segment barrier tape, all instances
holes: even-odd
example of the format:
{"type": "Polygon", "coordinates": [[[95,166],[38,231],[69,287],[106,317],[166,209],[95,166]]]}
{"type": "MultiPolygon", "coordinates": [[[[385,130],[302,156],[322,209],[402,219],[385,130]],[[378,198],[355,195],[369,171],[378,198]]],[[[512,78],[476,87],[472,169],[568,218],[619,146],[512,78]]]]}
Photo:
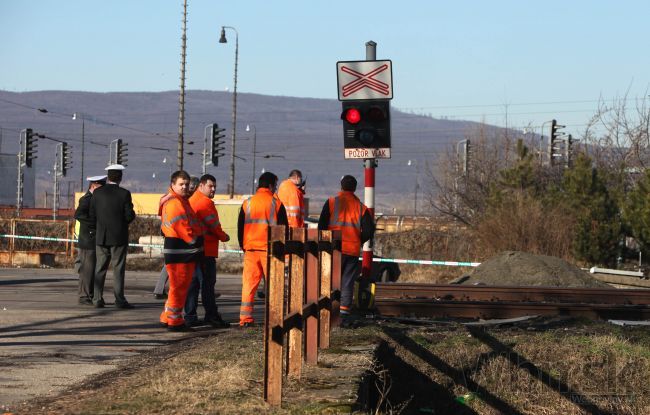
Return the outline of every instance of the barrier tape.
{"type": "MultiPolygon", "coordinates": [[[[465,267],[475,267],[480,266],[481,262],[442,261],[430,260],[396,259],[384,258],[379,258],[375,257],[372,262],[395,263],[425,265],[452,266],[465,267]]],[[[47,237],[42,237],[4,234],[0,234],[0,237],[4,238],[8,238],[28,240],[36,240],[58,242],[68,242],[77,243],[77,239],[71,239],[47,237]]],[[[155,248],[162,249],[164,245],[154,244],[145,244],[129,243],[128,246],[133,247],[155,248]]],[[[219,249],[219,252],[230,253],[243,254],[243,251],[238,249],[219,249]]]]}

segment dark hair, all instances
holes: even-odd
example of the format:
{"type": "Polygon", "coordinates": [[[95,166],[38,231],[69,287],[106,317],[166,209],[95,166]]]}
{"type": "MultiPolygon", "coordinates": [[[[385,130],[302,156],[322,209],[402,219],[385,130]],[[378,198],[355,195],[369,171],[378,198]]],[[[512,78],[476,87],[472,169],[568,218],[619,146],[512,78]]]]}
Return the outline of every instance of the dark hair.
{"type": "Polygon", "coordinates": [[[200,179],[200,183],[203,184],[207,183],[207,181],[211,181],[215,183],[216,185],[216,179],[213,175],[209,174],[204,174],[200,179]]]}
{"type": "Polygon", "coordinates": [[[341,189],[345,191],[355,191],[357,186],[357,181],[354,176],[348,175],[344,175],[346,176],[343,176],[340,183],[341,185],[341,189]]]}
{"type": "Polygon", "coordinates": [[[171,184],[177,183],[175,182],[180,178],[186,180],[190,180],[190,176],[189,175],[186,171],[182,170],[179,170],[174,172],[171,176],[171,184]]]}
{"type": "Polygon", "coordinates": [[[121,182],[122,178],[122,171],[120,170],[108,170],[107,174],[107,178],[109,182],[110,181],[114,183],[118,183],[121,182]]]}
{"type": "Polygon", "coordinates": [[[270,172],[266,172],[262,174],[261,174],[258,179],[258,188],[270,188],[273,184],[273,186],[277,185],[278,177],[274,174],[270,172]]]}
{"type": "Polygon", "coordinates": [[[293,177],[300,176],[298,177],[302,178],[302,174],[300,170],[296,169],[290,171],[288,178],[289,177],[293,177]]]}

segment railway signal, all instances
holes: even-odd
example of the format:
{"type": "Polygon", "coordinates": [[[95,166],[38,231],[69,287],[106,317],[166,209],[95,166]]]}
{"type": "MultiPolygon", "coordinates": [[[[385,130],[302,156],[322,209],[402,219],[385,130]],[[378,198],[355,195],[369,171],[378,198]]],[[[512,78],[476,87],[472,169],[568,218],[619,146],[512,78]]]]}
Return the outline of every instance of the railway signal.
{"type": "Polygon", "coordinates": [[[25,137],[22,143],[23,144],[22,151],[24,159],[24,164],[28,167],[32,166],[33,159],[37,158],[36,153],[37,143],[36,143],[38,135],[34,133],[30,127],[25,130],[25,137]]]}
{"type": "Polygon", "coordinates": [[[223,150],[226,148],[223,146],[225,143],[225,134],[222,133],[226,130],[223,128],[219,128],[218,123],[212,123],[211,130],[210,134],[211,138],[209,150],[209,158],[214,166],[218,166],[219,158],[223,156],[223,150]]]}
{"type": "Polygon", "coordinates": [[[562,156],[560,152],[560,142],[564,140],[562,137],[567,134],[559,130],[566,128],[564,125],[559,125],[554,118],[551,122],[551,131],[549,141],[548,155],[549,159],[549,166],[554,166],[554,160],[562,156]]]}
{"type": "Polygon", "coordinates": [[[343,101],[341,117],[343,121],[344,137],[345,158],[390,158],[391,141],[390,120],[390,108],[389,101],[343,101]]]}

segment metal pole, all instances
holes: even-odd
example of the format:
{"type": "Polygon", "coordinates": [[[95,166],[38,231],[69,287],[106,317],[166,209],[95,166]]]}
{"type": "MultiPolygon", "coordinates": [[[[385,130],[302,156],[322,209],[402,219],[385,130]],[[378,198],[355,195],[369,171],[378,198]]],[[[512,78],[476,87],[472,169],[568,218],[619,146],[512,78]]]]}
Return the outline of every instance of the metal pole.
{"type": "MultiPolygon", "coordinates": [[[[376,159],[364,159],[365,184],[364,195],[364,203],[369,210],[374,222],[375,204],[375,169],[377,165],[376,159]]],[[[372,238],[364,244],[362,252],[362,276],[365,278],[370,278],[371,274],[371,269],[373,257],[373,252],[374,238],[372,238]]],[[[376,60],[376,42],[372,41],[368,41],[366,44],[366,61],[376,60]]]]}
{"type": "Polygon", "coordinates": [[[184,0],[183,11],[182,41],[181,60],[180,88],[179,101],[179,116],[178,139],[178,143],[177,162],[179,170],[183,170],[184,138],[184,121],[185,99],[185,76],[186,54],[186,42],[187,38],[186,35],[187,13],[187,0],[184,0]]]}
{"type": "Polygon", "coordinates": [[[224,28],[232,29],[236,35],[235,59],[234,74],[233,102],[232,119],[232,123],[231,146],[232,150],[231,155],[230,172],[229,195],[231,199],[234,197],[235,175],[235,156],[236,138],[237,92],[237,81],[238,59],[238,32],[234,27],[224,26],[224,28]]]}
{"type": "Polygon", "coordinates": [[[82,124],[81,145],[81,173],[80,188],[83,189],[84,181],[84,165],[85,143],[85,120],[83,114],[82,115],[82,124]]]}
{"type": "Polygon", "coordinates": [[[55,162],[53,168],[54,184],[53,191],[52,214],[53,220],[56,220],[57,208],[58,181],[58,172],[59,164],[58,162],[59,154],[58,154],[61,150],[57,144],[56,156],[55,157],[55,162]]]}
{"type": "Polygon", "coordinates": [[[16,213],[16,217],[20,217],[22,204],[23,194],[23,171],[22,167],[23,163],[23,158],[24,156],[22,150],[23,146],[23,142],[26,138],[23,134],[24,130],[20,132],[19,139],[19,146],[20,150],[17,156],[18,163],[17,180],[17,194],[16,213]]]}
{"type": "Polygon", "coordinates": [[[255,186],[256,164],[256,128],[254,125],[253,127],[254,134],[253,139],[253,160],[252,167],[251,188],[251,194],[255,194],[255,186]]]}
{"type": "Polygon", "coordinates": [[[202,170],[202,174],[205,175],[206,173],[207,154],[208,138],[208,129],[212,127],[209,125],[204,128],[204,140],[203,157],[202,170]]]}

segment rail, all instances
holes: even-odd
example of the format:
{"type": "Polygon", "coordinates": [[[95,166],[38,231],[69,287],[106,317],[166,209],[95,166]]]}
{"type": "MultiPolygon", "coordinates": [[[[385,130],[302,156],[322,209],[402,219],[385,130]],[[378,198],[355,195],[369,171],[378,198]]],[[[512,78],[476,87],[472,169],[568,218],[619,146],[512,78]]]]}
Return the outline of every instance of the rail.
{"type": "Polygon", "coordinates": [[[635,290],[607,288],[512,287],[439,285],[415,284],[385,284],[377,283],[375,290],[375,305],[379,314],[393,317],[406,316],[429,317],[495,319],[520,317],[528,315],[559,315],[603,319],[645,320],[650,318],[650,290],[635,290]]]}
{"type": "Polygon", "coordinates": [[[286,375],[296,378],[301,376],[303,361],[307,364],[317,364],[319,347],[324,349],[329,347],[331,328],[339,325],[339,312],[341,269],[341,235],[339,231],[320,231],[313,229],[289,228],[289,236],[287,240],[285,226],[270,226],[269,230],[268,249],[268,277],[264,331],[264,351],[265,359],[264,382],[264,400],[273,406],[281,405],[282,390],[284,344],[287,339],[286,375]]]}

